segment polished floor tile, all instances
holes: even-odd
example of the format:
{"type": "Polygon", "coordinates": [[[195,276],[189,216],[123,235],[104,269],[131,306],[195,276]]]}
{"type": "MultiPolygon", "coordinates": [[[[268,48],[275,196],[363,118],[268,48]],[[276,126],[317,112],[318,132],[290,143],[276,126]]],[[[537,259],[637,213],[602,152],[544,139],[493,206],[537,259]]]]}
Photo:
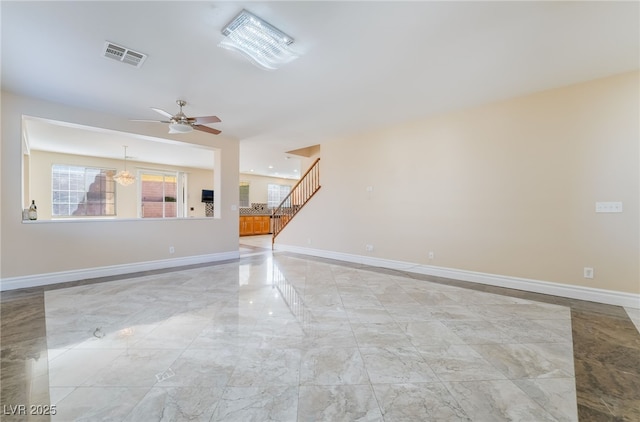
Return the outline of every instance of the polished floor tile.
{"type": "Polygon", "coordinates": [[[392,384],[374,384],[374,390],[383,416],[385,421],[449,421],[453,422],[462,421],[470,422],[474,420],[463,409],[444,384],[440,383],[396,383],[392,384]]]}
{"type": "MultiPolygon", "coordinates": [[[[522,390],[516,387],[513,381],[507,380],[486,380],[482,381],[452,382],[445,384],[448,390],[471,420],[478,421],[554,421],[558,420],[522,390]]],[[[568,420],[575,420],[575,412],[567,411],[571,416],[568,420]]]]}
{"type": "Polygon", "coordinates": [[[2,302],[2,420],[227,421],[551,421],[638,420],[640,337],[629,316],[633,310],[477,286],[284,253],[273,253],[257,244],[246,244],[239,261],[61,285],[4,294],[2,302]],[[55,405],[55,416],[9,414],[18,405],[55,405]]]}

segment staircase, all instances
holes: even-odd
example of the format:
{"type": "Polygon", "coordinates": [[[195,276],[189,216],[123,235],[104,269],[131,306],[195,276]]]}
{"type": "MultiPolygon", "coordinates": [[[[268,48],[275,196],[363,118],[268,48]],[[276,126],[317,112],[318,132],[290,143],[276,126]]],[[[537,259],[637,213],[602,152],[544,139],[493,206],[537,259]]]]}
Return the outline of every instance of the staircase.
{"type": "Polygon", "coordinates": [[[272,213],[273,222],[272,237],[272,248],[277,236],[292,219],[316,193],[321,188],[320,183],[319,164],[320,158],[318,158],[310,167],[297,183],[291,190],[289,194],[272,213]]]}

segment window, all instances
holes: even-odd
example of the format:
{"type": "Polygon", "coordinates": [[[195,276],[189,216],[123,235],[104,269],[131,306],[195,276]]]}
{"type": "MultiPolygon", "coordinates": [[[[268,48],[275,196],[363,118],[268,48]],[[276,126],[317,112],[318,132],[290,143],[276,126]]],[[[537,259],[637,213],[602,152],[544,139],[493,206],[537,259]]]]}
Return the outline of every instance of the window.
{"type": "Polygon", "coordinates": [[[239,206],[242,207],[248,207],[250,206],[249,199],[249,182],[242,181],[240,182],[239,191],[239,206]]]}
{"type": "Polygon", "coordinates": [[[52,217],[100,216],[115,216],[115,183],[113,179],[116,169],[110,169],[54,164],[52,168],[52,217]]]}
{"type": "Polygon", "coordinates": [[[171,218],[182,217],[185,215],[184,208],[184,198],[183,193],[186,186],[186,174],[178,172],[167,172],[139,171],[140,189],[141,196],[140,198],[141,210],[140,214],[142,218],[171,218]]]}
{"type": "MultiPolygon", "coordinates": [[[[287,196],[291,190],[290,186],[286,185],[268,184],[268,207],[273,208],[278,207],[287,196]]],[[[286,207],[290,207],[290,201],[283,205],[286,207]]]]}

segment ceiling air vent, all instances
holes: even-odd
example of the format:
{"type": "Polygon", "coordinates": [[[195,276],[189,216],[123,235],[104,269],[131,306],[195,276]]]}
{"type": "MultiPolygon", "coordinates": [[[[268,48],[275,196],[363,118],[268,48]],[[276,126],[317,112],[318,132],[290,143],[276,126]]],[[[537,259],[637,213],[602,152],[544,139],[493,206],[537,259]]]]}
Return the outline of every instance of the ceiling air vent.
{"type": "Polygon", "coordinates": [[[113,43],[107,41],[104,45],[103,56],[109,58],[132,65],[136,67],[141,67],[141,66],[147,57],[145,54],[134,51],[122,46],[117,45],[113,43]]]}

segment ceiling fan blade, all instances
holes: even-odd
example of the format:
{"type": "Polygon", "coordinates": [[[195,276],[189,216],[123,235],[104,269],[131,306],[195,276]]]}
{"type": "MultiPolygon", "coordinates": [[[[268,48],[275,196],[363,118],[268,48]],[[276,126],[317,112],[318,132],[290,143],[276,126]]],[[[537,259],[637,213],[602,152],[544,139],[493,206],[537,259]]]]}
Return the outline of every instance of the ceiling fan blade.
{"type": "Polygon", "coordinates": [[[130,121],[142,122],[146,122],[163,123],[171,123],[170,121],[166,121],[147,119],[130,119],[130,121]]]}
{"type": "Polygon", "coordinates": [[[200,124],[218,123],[222,121],[216,116],[203,116],[201,117],[197,117],[189,118],[189,122],[190,121],[195,124],[202,125],[200,124]]]}
{"type": "Polygon", "coordinates": [[[210,133],[216,135],[220,133],[221,133],[221,131],[217,129],[216,129],[201,125],[193,125],[193,127],[194,129],[210,133]]]}
{"type": "Polygon", "coordinates": [[[166,117],[171,118],[173,117],[173,115],[161,109],[157,108],[151,107],[151,109],[162,115],[166,117]]]}

